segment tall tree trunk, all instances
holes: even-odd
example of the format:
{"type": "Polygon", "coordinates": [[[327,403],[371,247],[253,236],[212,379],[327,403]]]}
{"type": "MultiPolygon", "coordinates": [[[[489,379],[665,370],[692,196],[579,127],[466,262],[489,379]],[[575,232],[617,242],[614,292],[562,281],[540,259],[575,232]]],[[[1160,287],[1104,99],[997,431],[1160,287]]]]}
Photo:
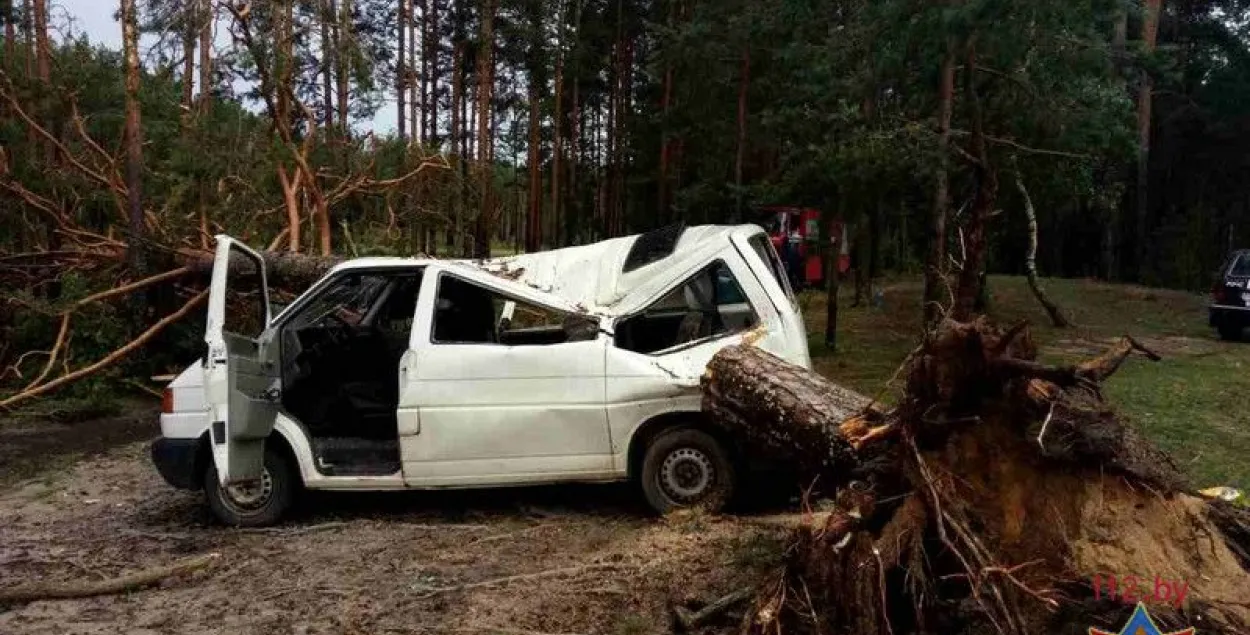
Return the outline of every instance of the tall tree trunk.
{"type": "MultiPolygon", "coordinates": [[[[1153,81],[1148,72],[1143,70],[1140,76],[1138,103],[1138,138],[1139,144],[1137,161],[1135,206],[1136,254],[1137,280],[1143,282],[1149,273],[1148,242],[1149,208],[1149,162],[1153,95],[1153,81]]],[[[1143,51],[1147,54],[1154,52],[1156,45],[1160,12],[1162,7],[1162,0],[1145,0],[1144,13],[1142,21],[1141,35],[1143,51]]]]}
{"type": "MultiPolygon", "coordinates": [[[[460,177],[454,209],[454,226],[455,246],[462,247],[462,236],[465,200],[465,169],[467,158],[464,151],[464,119],[463,115],[464,89],[463,63],[465,46],[462,35],[457,35],[453,53],[451,116],[451,152],[458,157],[458,167],[460,177]]],[[[463,22],[462,9],[457,4],[456,17],[456,29],[460,29],[463,22]]]]}
{"type": "Polygon", "coordinates": [[[397,116],[397,131],[401,140],[406,139],[407,129],[406,123],[407,111],[407,47],[407,41],[408,33],[407,22],[410,16],[410,9],[408,0],[399,0],[397,12],[398,26],[398,50],[396,70],[397,116]]]}
{"type": "MultiPolygon", "coordinates": [[[[50,72],[50,44],[48,28],[47,0],[33,0],[33,4],[29,8],[29,19],[33,19],[32,27],[34,40],[33,56],[27,59],[33,59],[36,76],[41,86],[47,86],[51,83],[50,72]]],[[[34,137],[45,165],[50,168],[55,162],[55,147],[42,138],[34,137]]]]}
{"type": "Polygon", "coordinates": [[[207,116],[211,110],[213,89],[213,71],[212,52],[213,30],[215,15],[213,0],[199,0],[200,4],[199,17],[199,94],[198,109],[200,116],[207,116]]]}
{"type": "Polygon", "coordinates": [[[565,19],[562,1],[561,7],[557,14],[558,21],[554,70],[554,104],[552,120],[553,129],[552,140],[552,154],[550,208],[553,234],[557,234],[561,221],[561,182],[563,143],[562,139],[564,111],[563,107],[564,71],[565,19]]]}
{"type": "MultiPolygon", "coordinates": [[[[661,136],[659,166],[659,173],[657,181],[657,211],[662,223],[667,223],[670,219],[670,206],[669,165],[671,149],[670,130],[670,112],[672,101],[674,72],[671,61],[666,57],[664,64],[664,72],[660,106],[661,126],[661,136]]],[[[670,21],[672,21],[671,15],[674,11],[670,11],[670,21]]]]}
{"type": "MultiPolygon", "coordinates": [[[[422,111],[420,100],[424,99],[424,93],[420,89],[424,84],[424,72],[418,72],[418,68],[424,70],[425,66],[424,58],[418,65],[418,34],[420,30],[418,26],[418,20],[414,13],[416,9],[416,4],[409,0],[408,5],[408,64],[405,78],[409,92],[408,98],[409,104],[409,116],[408,120],[412,136],[419,143],[425,142],[426,130],[424,126],[419,124],[419,116],[422,111]]],[[[424,15],[424,6],[422,12],[422,20],[424,15]]]]}
{"type": "MultiPolygon", "coordinates": [[[[140,277],[144,271],[143,240],[145,230],[141,196],[143,162],[142,151],[143,142],[139,96],[140,84],[140,67],[138,49],[138,18],[135,4],[136,0],[121,0],[121,10],[125,71],[125,124],[124,128],[126,155],[125,179],[128,192],[127,205],[129,224],[129,262],[140,277]]],[[[42,5],[44,0],[36,0],[36,5],[42,5]]]]}
{"type": "Polygon", "coordinates": [[[1026,271],[1028,283],[1034,296],[1043,307],[1054,326],[1060,328],[1065,328],[1071,325],[1057,305],[1053,303],[1047,295],[1038,278],[1036,262],[1036,256],[1038,245],[1038,226],[1034,206],[1021,176],[1018,171],[1015,176],[1015,184],[1022,198],[1028,226],[1029,242],[1026,257],[1026,271]]]}
{"type": "Polygon", "coordinates": [[[438,82],[440,71],[439,63],[441,47],[438,20],[438,0],[425,0],[428,2],[429,16],[426,22],[426,32],[424,44],[427,67],[428,89],[422,103],[427,112],[427,131],[429,139],[433,144],[437,145],[439,139],[438,126],[439,99],[438,82]]]}
{"type": "Polygon", "coordinates": [[[737,106],[737,127],[736,150],[734,169],[735,199],[735,222],[741,222],[744,217],[743,212],[744,197],[743,192],[743,163],[747,140],[747,99],[750,80],[750,50],[748,45],[743,48],[739,78],[737,106]]]}
{"type": "Polygon", "coordinates": [[[615,224],[612,235],[619,236],[626,234],[626,199],[625,176],[629,155],[627,150],[629,141],[627,133],[628,116],[632,109],[634,42],[631,34],[623,40],[622,78],[618,98],[615,139],[616,159],[614,172],[613,201],[615,224]]]}
{"type": "Polygon", "coordinates": [[[5,56],[6,64],[12,64],[14,59],[16,59],[16,30],[15,25],[16,13],[13,0],[4,0],[0,7],[3,12],[3,17],[5,24],[5,56]]]}
{"type": "Polygon", "coordinates": [[[292,104],[294,76],[293,0],[280,0],[273,9],[276,22],[275,63],[275,126],[284,131],[283,138],[289,138],[293,129],[292,104]]]}
{"type": "Polygon", "coordinates": [[[474,232],[474,255],[478,258],[489,258],[493,223],[493,176],[492,101],[494,74],[494,20],[496,8],[496,0],[482,0],[478,58],[478,78],[477,133],[478,153],[477,160],[479,168],[478,182],[481,189],[481,207],[477,215],[474,232]]]}
{"type": "Polygon", "coordinates": [[[339,133],[345,137],[349,134],[349,97],[350,75],[352,66],[351,60],[355,46],[352,24],[352,0],[341,0],[339,16],[337,22],[337,43],[336,59],[338,66],[336,73],[337,79],[337,100],[339,133]]]}
{"type": "MultiPolygon", "coordinates": [[[[583,110],[580,100],[580,83],[575,76],[571,97],[570,114],[570,126],[569,137],[571,145],[566,187],[568,192],[565,228],[569,230],[585,220],[581,216],[582,205],[578,179],[579,167],[582,161],[582,152],[584,145],[582,138],[584,128],[582,124],[583,110]]],[[[566,244],[571,236],[563,235],[556,238],[561,244],[566,244]]]]}
{"type": "Polygon", "coordinates": [[[180,118],[184,127],[189,126],[194,116],[195,111],[194,104],[195,48],[198,34],[199,2],[194,0],[185,5],[183,9],[182,43],[183,47],[182,98],[181,102],[182,110],[180,118]]]}
{"type": "MultiPolygon", "coordinates": [[[[199,92],[196,105],[197,117],[206,121],[211,113],[212,106],[213,84],[212,47],[215,12],[213,0],[198,0],[199,54],[199,92]]],[[[198,199],[197,199],[200,229],[200,242],[203,249],[209,249],[209,236],[208,200],[211,186],[203,182],[198,183],[198,199]]]]}
{"type": "Polygon", "coordinates": [[[22,24],[25,42],[26,56],[26,70],[27,76],[34,76],[34,60],[36,56],[33,21],[32,23],[33,11],[32,0],[23,0],[22,24]]]}
{"type": "MultiPolygon", "coordinates": [[[[828,286],[826,297],[826,325],[824,337],[825,347],[832,352],[837,352],[837,328],[839,301],[840,281],[839,255],[841,247],[840,241],[836,243],[828,239],[834,237],[835,221],[835,212],[827,205],[824,214],[824,235],[829,238],[823,239],[825,255],[824,261],[825,269],[825,277],[828,286]]],[[[846,233],[844,229],[841,240],[846,240],[846,233]]]]}
{"type": "Polygon", "coordinates": [[[527,252],[540,251],[542,243],[542,192],[540,114],[539,105],[539,88],[536,81],[528,83],[529,114],[528,129],[529,134],[527,163],[529,178],[528,195],[527,252]]]}
{"type": "MultiPolygon", "coordinates": [[[[1121,200],[1106,202],[1105,216],[1102,244],[1102,273],[1106,280],[1117,280],[1121,278],[1120,265],[1121,255],[1120,234],[1122,227],[1121,200]]],[[[1126,7],[1122,3],[1117,6],[1114,17],[1112,43],[1112,55],[1114,62],[1112,74],[1114,82],[1122,81],[1127,36],[1128,16],[1126,7]]],[[[1117,162],[1107,166],[1103,178],[1107,186],[1127,180],[1123,174],[1123,166],[1117,162]]]]}
{"type": "Polygon", "coordinates": [[[930,221],[929,241],[925,272],[923,320],[926,328],[933,327],[941,316],[946,255],[946,223],[948,211],[949,185],[948,175],[950,135],[954,98],[955,68],[955,39],[948,38],[946,53],[942,61],[939,86],[937,167],[933,208],[930,221]]]}
{"type": "MultiPolygon", "coordinates": [[[[960,321],[970,321],[982,296],[985,281],[984,274],[987,246],[987,225],[997,199],[997,175],[987,151],[982,110],[976,88],[975,75],[970,71],[965,79],[965,97],[971,112],[972,128],[971,141],[977,164],[973,167],[976,178],[975,194],[965,235],[966,255],[960,271],[953,318],[960,321]]],[[[967,43],[965,69],[975,69],[977,61],[975,35],[967,43]]]]}
{"type": "Polygon", "coordinates": [[[337,38],[337,13],[336,0],[322,0],[321,7],[321,50],[322,56],[321,65],[323,88],[323,126],[327,133],[334,130],[334,88],[333,77],[336,66],[336,55],[338,47],[337,38]]]}

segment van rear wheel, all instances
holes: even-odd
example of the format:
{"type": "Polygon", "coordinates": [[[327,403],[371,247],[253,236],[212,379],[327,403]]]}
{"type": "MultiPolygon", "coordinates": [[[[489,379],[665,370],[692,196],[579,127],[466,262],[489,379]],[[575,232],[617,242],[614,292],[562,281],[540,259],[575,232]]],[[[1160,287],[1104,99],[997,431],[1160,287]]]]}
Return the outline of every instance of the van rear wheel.
{"type": "Polygon", "coordinates": [[[650,442],[643,459],[641,473],[641,485],[645,498],[652,508],[662,514],[680,509],[697,508],[712,512],[720,512],[732,497],[736,483],[735,469],[726,449],[711,435],[693,428],[674,428],[661,433],[650,442]]]}
{"type": "Polygon", "coordinates": [[[260,527],[274,524],[282,518],[293,502],[296,488],[295,474],[286,458],[276,452],[266,449],[263,474],[259,483],[237,486],[221,486],[215,464],[209,460],[204,479],[204,488],[209,506],[215,517],[225,524],[238,527],[260,527]]]}

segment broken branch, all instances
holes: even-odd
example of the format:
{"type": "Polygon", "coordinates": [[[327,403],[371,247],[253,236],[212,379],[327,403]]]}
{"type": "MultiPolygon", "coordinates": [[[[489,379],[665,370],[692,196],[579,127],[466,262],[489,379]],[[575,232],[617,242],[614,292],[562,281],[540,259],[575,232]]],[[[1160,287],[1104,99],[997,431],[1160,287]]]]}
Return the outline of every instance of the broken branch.
{"type": "Polygon", "coordinates": [[[219,553],[209,553],[183,559],[169,565],[156,567],[109,579],[87,582],[74,582],[61,584],[47,583],[36,583],[0,589],[0,604],[20,603],[44,600],[81,598],[122,593],[150,586],[168,578],[184,575],[208,567],[221,557],[219,553]]]}
{"type": "Polygon", "coordinates": [[[22,391],[0,401],[0,408],[10,408],[16,404],[34,397],[42,395],[83,377],[88,376],[114,363],[145,344],[171,324],[181,319],[207,299],[208,291],[202,291],[191,299],[178,310],[162,319],[143,332],[140,336],[91,365],[68,373],[54,380],[31,389],[22,391]]]}

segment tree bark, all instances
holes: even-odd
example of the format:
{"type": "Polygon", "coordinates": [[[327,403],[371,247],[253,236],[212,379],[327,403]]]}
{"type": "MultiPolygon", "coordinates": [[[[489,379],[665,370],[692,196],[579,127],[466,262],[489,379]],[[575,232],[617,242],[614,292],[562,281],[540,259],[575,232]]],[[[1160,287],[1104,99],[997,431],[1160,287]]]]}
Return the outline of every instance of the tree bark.
{"type": "Polygon", "coordinates": [[[553,131],[552,138],[552,154],[550,208],[553,231],[560,227],[561,209],[561,182],[563,143],[562,137],[564,112],[563,107],[564,77],[564,50],[565,42],[564,13],[563,6],[556,16],[559,21],[556,43],[554,71],[554,104],[552,120],[553,131]]]}
{"type": "Polygon", "coordinates": [[[744,48],[742,52],[739,79],[737,106],[737,122],[736,151],[734,167],[735,205],[736,222],[740,222],[744,219],[743,210],[744,199],[743,194],[743,164],[747,140],[747,101],[750,79],[750,51],[749,46],[744,48]]]}
{"type": "Polygon", "coordinates": [[[298,194],[300,190],[300,182],[304,171],[297,168],[293,176],[289,176],[285,165],[279,162],[277,170],[287,213],[288,243],[288,251],[292,253],[299,253],[301,244],[301,219],[298,194]]]}
{"type": "MultiPolygon", "coordinates": [[[[144,272],[143,241],[145,230],[141,194],[143,162],[142,151],[143,142],[139,96],[140,82],[140,67],[138,51],[138,18],[134,0],[122,0],[121,4],[125,73],[125,132],[127,204],[130,237],[129,242],[129,263],[138,274],[144,272]]],[[[43,4],[42,0],[37,0],[37,4],[43,4]]]]}
{"type": "Polygon", "coordinates": [[[200,0],[199,21],[199,84],[198,111],[201,117],[205,117],[211,112],[212,100],[213,72],[212,53],[213,28],[215,20],[215,14],[213,0],[200,0]]]}
{"type": "Polygon", "coordinates": [[[824,234],[820,251],[824,251],[825,278],[827,283],[826,310],[825,347],[832,352],[837,352],[837,329],[839,302],[840,280],[839,257],[842,240],[846,240],[845,228],[836,244],[831,240],[834,235],[835,215],[832,209],[826,207],[824,214],[824,234]]]}
{"type": "Polygon", "coordinates": [[[529,82],[528,92],[529,108],[528,132],[529,132],[527,165],[529,180],[528,195],[527,252],[535,252],[541,249],[543,236],[542,227],[542,194],[540,118],[538,85],[534,82],[529,82]]]}
{"type": "Polygon", "coordinates": [[[934,202],[930,220],[928,253],[926,261],[925,274],[923,320],[926,328],[932,328],[941,317],[943,300],[944,274],[946,267],[946,223],[948,211],[949,185],[948,174],[951,121],[953,112],[955,67],[955,38],[948,38],[947,50],[942,62],[938,98],[938,139],[934,202]]]}
{"type": "Polygon", "coordinates": [[[195,111],[194,104],[195,48],[198,34],[199,4],[198,0],[192,0],[183,9],[183,37],[182,41],[183,49],[182,96],[182,107],[181,120],[184,127],[189,126],[194,116],[195,111]]]}
{"type": "MultiPolygon", "coordinates": [[[[409,92],[408,97],[409,114],[408,121],[411,136],[418,143],[423,143],[426,137],[426,128],[419,124],[419,116],[422,111],[421,102],[424,98],[424,93],[421,89],[424,85],[424,72],[418,73],[418,69],[424,70],[425,66],[424,59],[418,66],[418,19],[415,14],[416,4],[411,0],[407,0],[408,46],[408,63],[405,78],[409,92]]],[[[424,20],[424,6],[421,13],[424,20]]]]}
{"type": "Polygon", "coordinates": [[[406,83],[408,70],[406,61],[408,28],[407,23],[410,11],[408,0],[399,0],[397,12],[398,26],[398,50],[396,70],[397,116],[397,131],[401,140],[406,139],[407,129],[406,123],[407,111],[407,87],[406,83]]]}
{"type": "Polygon", "coordinates": [[[427,113],[427,124],[426,131],[431,143],[437,145],[439,140],[438,125],[439,100],[438,81],[440,72],[439,61],[441,48],[438,28],[438,0],[426,0],[428,3],[429,15],[426,21],[426,34],[423,42],[425,50],[426,74],[428,81],[428,90],[422,104],[427,113]]]}
{"type": "Polygon", "coordinates": [[[859,464],[851,443],[859,436],[851,433],[880,415],[870,409],[871,399],[833,383],[815,373],[789,363],[753,345],[744,344],[724,348],[711,359],[702,378],[702,408],[717,424],[725,427],[762,457],[783,458],[796,468],[802,478],[849,472],[859,464]]]}
{"type": "Polygon", "coordinates": [[[4,0],[0,6],[5,24],[5,54],[6,66],[11,65],[16,57],[15,53],[16,49],[16,30],[15,23],[16,15],[13,0],[4,0]]]}
{"type": "Polygon", "coordinates": [[[1071,325],[1057,305],[1050,300],[1038,279],[1036,261],[1036,255],[1038,244],[1038,226],[1034,207],[1031,198],[1018,171],[1015,177],[1016,186],[1021,195],[1028,224],[1029,244],[1026,256],[1026,271],[1028,283],[1034,296],[1043,307],[1055,327],[1065,328],[1071,325]]]}
{"type": "Polygon", "coordinates": [[[338,47],[336,17],[337,9],[335,0],[322,0],[321,7],[321,46],[322,58],[321,62],[323,99],[323,127],[327,133],[334,130],[334,85],[333,78],[336,65],[336,55],[338,47]]]}
{"type": "MultiPolygon", "coordinates": [[[[976,87],[974,74],[969,73],[964,82],[965,96],[971,112],[972,126],[971,140],[975,159],[976,190],[964,236],[966,254],[959,273],[953,318],[959,321],[968,321],[978,309],[985,283],[984,273],[987,247],[987,225],[997,199],[998,184],[996,171],[991,163],[986,144],[983,115],[976,87]]],[[[965,68],[976,68],[977,61],[975,35],[967,41],[965,68]]]]}
{"type": "Polygon", "coordinates": [[[294,130],[293,111],[294,56],[293,17],[293,0],[282,0],[275,2],[274,11],[276,37],[274,61],[275,93],[275,126],[279,128],[284,139],[290,139],[294,130]]]}
{"type": "MultiPolygon", "coordinates": [[[[1148,254],[1149,194],[1149,163],[1151,132],[1153,89],[1153,80],[1147,71],[1143,70],[1140,75],[1137,124],[1139,144],[1136,171],[1135,221],[1136,239],[1135,243],[1136,256],[1137,280],[1142,283],[1150,271],[1148,254]]],[[[1143,51],[1148,54],[1153,53],[1156,47],[1159,18],[1163,2],[1159,0],[1145,0],[1141,32],[1143,51]]]]}
{"type": "Polygon", "coordinates": [[[341,0],[340,11],[337,21],[337,33],[336,42],[337,46],[336,59],[338,67],[336,72],[337,78],[337,100],[339,133],[345,137],[349,135],[349,93],[352,52],[355,46],[352,25],[352,0],[341,0]]]}
{"type": "Polygon", "coordinates": [[[490,244],[493,222],[493,176],[492,101],[494,74],[494,22],[496,7],[496,0],[482,0],[478,60],[478,107],[477,111],[478,167],[478,182],[481,189],[481,205],[476,219],[474,231],[474,257],[487,259],[490,255],[490,244]]]}
{"type": "MultiPolygon", "coordinates": [[[[33,20],[32,24],[34,47],[32,51],[33,56],[28,59],[28,66],[33,61],[37,78],[42,86],[47,86],[51,83],[50,72],[50,48],[48,28],[47,0],[33,0],[33,4],[29,7],[28,20],[33,20]]],[[[54,146],[45,140],[36,138],[35,145],[39,148],[45,165],[50,169],[56,163],[56,151],[54,146]]]]}

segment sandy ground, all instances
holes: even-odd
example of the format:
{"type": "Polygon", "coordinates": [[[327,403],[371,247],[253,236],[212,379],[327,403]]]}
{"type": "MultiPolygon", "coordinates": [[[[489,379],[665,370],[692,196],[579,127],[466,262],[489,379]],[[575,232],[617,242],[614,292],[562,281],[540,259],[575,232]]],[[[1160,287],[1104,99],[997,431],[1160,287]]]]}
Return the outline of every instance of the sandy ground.
{"type": "MultiPolygon", "coordinates": [[[[0,634],[293,633],[603,633],[627,635],[672,632],[669,602],[707,602],[757,579],[778,560],[785,531],[756,517],[650,517],[631,490],[618,486],[557,487],[471,492],[309,495],[287,524],[265,530],[238,530],[214,525],[199,494],[170,489],[149,464],[145,442],[129,439],[150,434],[138,415],[77,430],[99,437],[101,427],[121,427],[110,450],[85,454],[69,441],[51,445],[44,434],[0,435],[8,453],[0,474],[0,588],[31,582],[53,583],[102,579],[162,565],[196,554],[221,554],[209,568],[131,594],[0,606],[0,634]]],[[[708,632],[731,632],[737,626],[731,614],[708,632]]]]}

